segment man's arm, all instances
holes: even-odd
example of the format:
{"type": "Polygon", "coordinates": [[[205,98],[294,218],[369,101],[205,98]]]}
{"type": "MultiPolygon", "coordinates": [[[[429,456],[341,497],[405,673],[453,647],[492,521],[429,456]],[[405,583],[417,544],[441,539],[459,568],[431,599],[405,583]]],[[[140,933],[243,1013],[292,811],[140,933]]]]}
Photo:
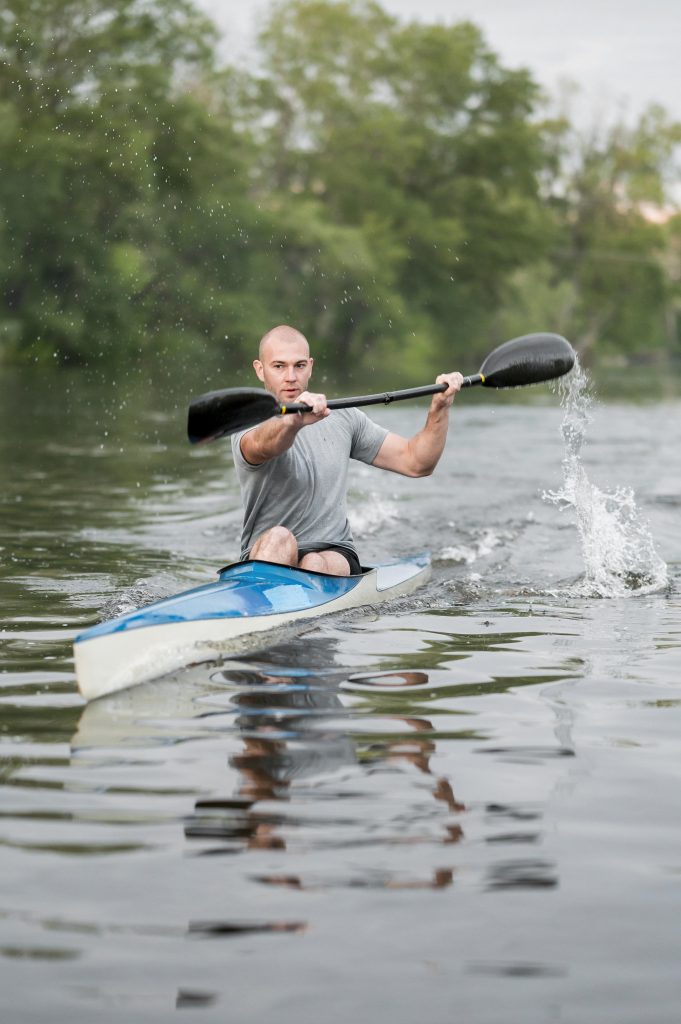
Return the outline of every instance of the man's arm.
{"type": "Polygon", "coordinates": [[[260,465],[283,453],[291,447],[299,430],[308,425],[321,421],[331,411],[327,408],[325,396],[303,392],[296,401],[311,406],[312,412],[308,413],[280,415],[273,417],[244,434],[240,441],[241,454],[250,465],[260,465]]]}
{"type": "Polygon", "coordinates": [[[451,373],[438,376],[435,383],[445,383],[449,386],[446,391],[433,395],[425,426],[409,440],[393,433],[387,435],[372,464],[378,468],[389,470],[409,477],[422,477],[432,474],[444,450],[447,436],[450,407],[463,382],[461,373],[451,373]]]}

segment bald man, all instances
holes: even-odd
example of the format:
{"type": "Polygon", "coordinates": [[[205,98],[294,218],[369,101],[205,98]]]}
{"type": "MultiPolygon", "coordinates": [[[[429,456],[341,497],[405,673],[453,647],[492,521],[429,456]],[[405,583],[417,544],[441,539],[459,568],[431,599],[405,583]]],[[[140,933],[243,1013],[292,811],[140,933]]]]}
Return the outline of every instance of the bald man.
{"type": "Polygon", "coordinates": [[[447,384],[447,390],[433,395],[425,426],[409,440],[378,426],[359,409],[328,410],[326,396],[307,391],[314,363],[305,336],[293,327],[281,325],[270,330],[260,341],[259,357],[252,362],[258,378],[283,406],[298,402],[311,406],[311,412],[276,417],[232,436],[232,448],[244,506],[241,558],[260,559],[336,575],[357,574],[361,569],[346,512],[347,478],[350,458],[413,478],[431,475],[441,456],[446,442],[450,406],[464,379],[460,373],[440,374],[435,382],[447,384]]]}

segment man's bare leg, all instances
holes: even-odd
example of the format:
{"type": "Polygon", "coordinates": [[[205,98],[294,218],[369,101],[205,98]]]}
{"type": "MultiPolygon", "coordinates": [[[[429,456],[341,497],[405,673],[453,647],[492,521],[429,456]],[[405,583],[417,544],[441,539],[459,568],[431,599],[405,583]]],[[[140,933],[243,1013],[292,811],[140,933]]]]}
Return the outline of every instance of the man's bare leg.
{"type": "Polygon", "coordinates": [[[298,566],[298,546],[294,535],[286,528],[282,526],[276,526],[266,531],[258,538],[251,548],[249,558],[254,559],[261,559],[267,561],[294,566],[298,566]]]}
{"type": "Polygon", "coordinates": [[[348,561],[343,555],[336,551],[328,550],[317,552],[310,552],[303,557],[298,564],[300,568],[340,576],[346,576],[350,575],[350,567],[348,561]]]}
{"type": "Polygon", "coordinates": [[[308,553],[302,559],[298,560],[298,546],[294,535],[286,527],[279,526],[269,529],[257,539],[250,551],[250,558],[299,567],[305,569],[340,576],[350,576],[350,567],[346,558],[338,552],[329,550],[308,553]]]}

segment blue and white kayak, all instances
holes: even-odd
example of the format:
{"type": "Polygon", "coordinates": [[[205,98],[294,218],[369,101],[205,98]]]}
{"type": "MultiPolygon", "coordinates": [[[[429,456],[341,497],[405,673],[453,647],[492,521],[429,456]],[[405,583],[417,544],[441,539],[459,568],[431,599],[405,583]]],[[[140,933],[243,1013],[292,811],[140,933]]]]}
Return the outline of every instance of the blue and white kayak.
{"type": "Polygon", "coordinates": [[[221,570],[217,581],[187,591],[94,626],[76,637],[74,644],[76,678],[81,695],[90,700],[145,682],[192,664],[213,660],[238,649],[242,639],[337,611],[375,605],[411,592],[424,583],[430,573],[430,557],[425,554],[366,569],[359,576],[334,576],[258,560],[236,563],[221,570]]]}

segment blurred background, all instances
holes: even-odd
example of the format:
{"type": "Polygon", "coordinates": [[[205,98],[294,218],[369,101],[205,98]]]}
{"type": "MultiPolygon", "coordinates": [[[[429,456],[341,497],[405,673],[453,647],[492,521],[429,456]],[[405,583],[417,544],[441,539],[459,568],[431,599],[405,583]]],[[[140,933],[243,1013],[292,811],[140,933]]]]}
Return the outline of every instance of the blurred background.
{"type": "Polygon", "coordinates": [[[551,12],[530,3],[517,12],[498,3],[319,0],[251,4],[184,0],[5,0],[0,30],[0,366],[72,366],[111,380],[114,373],[172,380],[219,373],[215,386],[248,380],[256,340],[275,322],[292,322],[306,333],[334,389],[379,377],[377,388],[420,383],[446,368],[473,372],[493,344],[529,331],[552,330],[567,336],[604,389],[635,376],[635,389],[668,392],[681,362],[681,236],[678,109],[671,85],[674,6],[659,0],[645,10],[605,3],[551,12]]]}

